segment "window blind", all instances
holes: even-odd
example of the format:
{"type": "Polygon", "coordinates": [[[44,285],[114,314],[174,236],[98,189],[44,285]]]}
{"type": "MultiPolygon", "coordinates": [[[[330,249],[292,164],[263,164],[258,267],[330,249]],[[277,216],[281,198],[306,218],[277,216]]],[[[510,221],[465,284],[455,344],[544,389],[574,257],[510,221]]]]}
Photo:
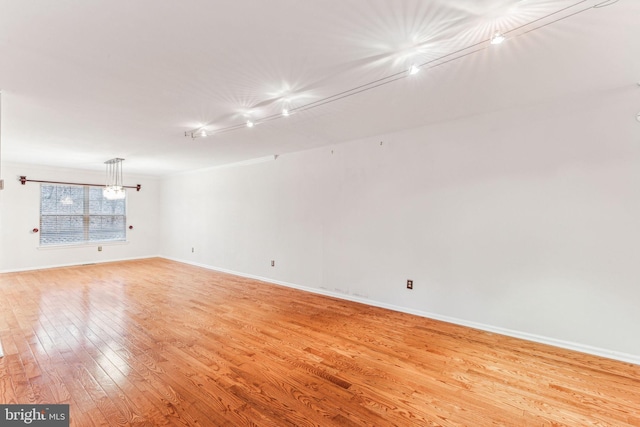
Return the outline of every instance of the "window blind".
{"type": "Polygon", "coordinates": [[[112,200],[107,199],[103,196],[102,187],[59,185],[42,184],[40,198],[40,246],[81,244],[99,242],[126,241],[126,199],[112,200]]]}

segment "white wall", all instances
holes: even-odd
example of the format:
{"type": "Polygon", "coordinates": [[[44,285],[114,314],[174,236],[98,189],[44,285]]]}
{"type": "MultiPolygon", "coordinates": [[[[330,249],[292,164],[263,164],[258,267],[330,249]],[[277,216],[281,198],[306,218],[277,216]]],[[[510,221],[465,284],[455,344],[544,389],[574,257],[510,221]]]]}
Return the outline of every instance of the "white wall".
{"type": "Polygon", "coordinates": [[[0,272],[15,271],[41,268],[156,256],[159,254],[159,220],[157,211],[159,207],[159,180],[146,177],[137,177],[125,173],[125,185],[142,184],[142,191],[128,190],[127,209],[127,224],[134,226],[133,230],[128,230],[127,243],[103,244],[103,252],[98,252],[97,245],[50,248],[39,248],[39,234],[30,232],[34,228],[39,228],[39,211],[40,183],[27,183],[23,187],[18,180],[19,175],[25,175],[28,179],[101,184],[104,180],[104,173],[24,165],[2,164],[2,173],[5,183],[5,189],[0,192],[0,272]]]}
{"type": "Polygon", "coordinates": [[[640,363],[640,342],[637,327],[640,323],[640,145],[636,120],[637,89],[631,86],[593,94],[572,101],[556,99],[540,105],[488,114],[280,157],[274,161],[173,176],[163,180],[161,194],[163,253],[167,257],[386,306],[640,363]],[[405,279],[414,279],[414,291],[405,289],[405,279]]]}

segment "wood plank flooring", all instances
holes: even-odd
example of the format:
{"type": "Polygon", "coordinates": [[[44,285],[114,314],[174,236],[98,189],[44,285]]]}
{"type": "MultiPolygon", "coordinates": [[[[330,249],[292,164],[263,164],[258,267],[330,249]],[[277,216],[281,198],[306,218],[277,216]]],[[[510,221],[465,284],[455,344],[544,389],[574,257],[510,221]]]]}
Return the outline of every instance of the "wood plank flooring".
{"type": "Polygon", "coordinates": [[[5,355],[0,360],[0,403],[70,403],[72,426],[617,426],[640,426],[640,367],[404,314],[250,280],[161,259],[146,260],[6,274],[0,276],[0,341],[5,355]]]}

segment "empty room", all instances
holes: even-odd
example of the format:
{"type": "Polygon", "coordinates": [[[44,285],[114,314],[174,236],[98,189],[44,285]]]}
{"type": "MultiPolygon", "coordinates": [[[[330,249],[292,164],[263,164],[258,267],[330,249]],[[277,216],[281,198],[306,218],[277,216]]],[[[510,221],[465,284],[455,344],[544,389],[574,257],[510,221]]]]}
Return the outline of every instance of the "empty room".
{"type": "Polygon", "coordinates": [[[640,2],[635,0],[287,0],[86,1],[0,0],[0,426],[640,426],[640,2]]]}

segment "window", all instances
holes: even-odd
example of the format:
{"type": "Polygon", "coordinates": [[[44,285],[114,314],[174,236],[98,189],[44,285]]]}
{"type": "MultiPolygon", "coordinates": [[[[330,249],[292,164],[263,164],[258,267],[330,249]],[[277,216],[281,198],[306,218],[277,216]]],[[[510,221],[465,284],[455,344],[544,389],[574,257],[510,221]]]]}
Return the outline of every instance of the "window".
{"type": "Polygon", "coordinates": [[[96,242],[126,241],[126,199],[112,200],[104,198],[102,187],[58,185],[42,184],[40,199],[40,246],[48,246],[91,243],[96,242]]]}

